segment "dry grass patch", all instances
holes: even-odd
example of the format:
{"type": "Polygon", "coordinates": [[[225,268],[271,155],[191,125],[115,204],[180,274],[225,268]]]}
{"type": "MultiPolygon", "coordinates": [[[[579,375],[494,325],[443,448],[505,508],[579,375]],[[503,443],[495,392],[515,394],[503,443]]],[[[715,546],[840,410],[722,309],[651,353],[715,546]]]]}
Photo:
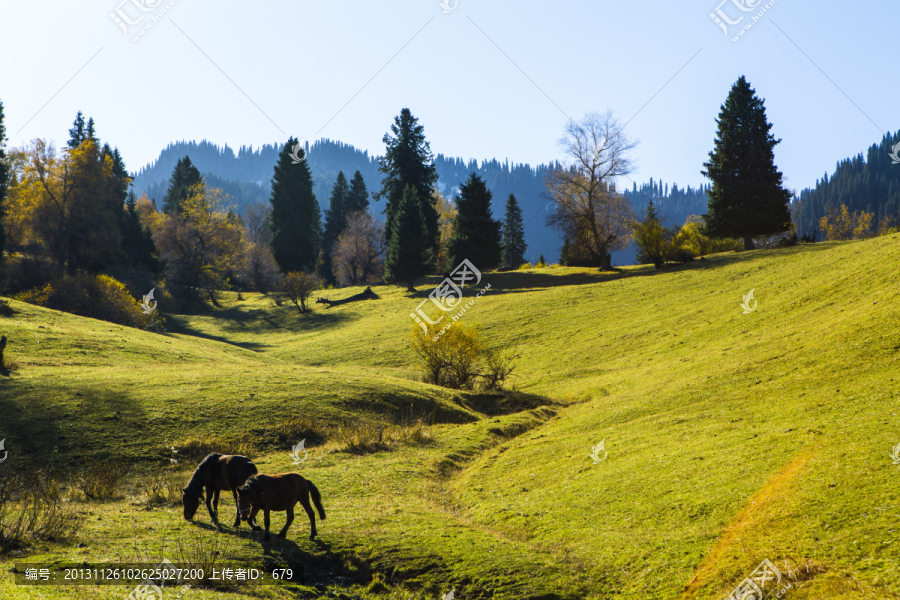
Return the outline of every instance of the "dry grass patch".
{"type": "Polygon", "coordinates": [[[58,540],[70,537],[78,532],[84,519],[69,498],[63,498],[59,490],[59,482],[55,473],[48,467],[31,470],[24,475],[15,475],[7,471],[0,475],[0,554],[23,547],[36,540],[58,540]]]}
{"type": "Polygon", "coordinates": [[[120,486],[122,479],[129,473],[129,467],[120,463],[110,462],[103,462],[84,467],[79,473],[75,480],[75,487],[81,491],[86,498],[93,500],[107,500],[119,497],[120,486]]]}

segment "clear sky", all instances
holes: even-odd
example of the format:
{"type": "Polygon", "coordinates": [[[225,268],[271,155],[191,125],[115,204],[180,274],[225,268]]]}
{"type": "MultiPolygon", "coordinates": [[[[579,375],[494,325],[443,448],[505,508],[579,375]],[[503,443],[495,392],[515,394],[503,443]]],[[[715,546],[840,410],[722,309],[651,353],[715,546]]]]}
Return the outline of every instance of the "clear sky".
{"type": "Polygon", "coordinates": [[[618,1],[446,0],[451,10],[445,13],[437,0],[346,1],[334,0],[267,0],[259,3],[228,0],[0,0],[0,90],[11,147],[41,136],[62,145],[78,109],[95,119],[100,138],[118,147],[132,172],[155,158],[170,141],[204,139],[231,146],[283,142],[291,135],[311,140],[328,136],[380,155],[383,136],[402,107],[409,107],[420,122],[435,154],[536,164],[562,158],[557,143],[567,119],[612,108],[636,141],[634,182],[653,178],[683,185],[707,182],[700,172],[714,141],[716,115],[733,82],[743,73],[765,102],[775,137],[784,139],[774,152],[789,189],[808,187],[843,158],[861,152],[887,132],[900,129],[900,3],[893,0],[863,2],[777,0],[768,4],[760,0],[618,1]],[[728,20],[744,19],[725,34],[709,15],[718,8],[728,20]],[[117,10],[130,21],[143,20],[125,31],[109,16],[117,10]],[[166,13],[135,42],[131,38],[167,5],[166,13]],[[764,8],[767,12],[735,42],[731,38],[764,8]]]}

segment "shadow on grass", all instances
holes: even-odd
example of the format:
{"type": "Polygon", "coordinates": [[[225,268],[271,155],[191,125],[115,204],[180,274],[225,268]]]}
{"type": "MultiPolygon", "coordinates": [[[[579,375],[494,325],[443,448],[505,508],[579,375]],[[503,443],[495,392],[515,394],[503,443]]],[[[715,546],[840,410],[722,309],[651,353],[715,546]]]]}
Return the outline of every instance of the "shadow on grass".
{"type": "MultiPolygon", "coordinates": [[[[683,264],[671,263],[658,270],[651,265],[619,267],[612,271],[601,272],[597,269],[583,270],[572,273],[563,273],[561,269],[496,272],[483,273],[481,282],[477,286],[470,283],[464,289],[465,298],[473,297],[488,284],[492,285],[488,293],[492,295],[519,293],[530,290],[554,287],[599,284],[637,277],[647,277],[658,276],[679,272],[720,268],[739,263],[745,263],[749,266],[760,260],[769,260],[789,254],[826,251],[834,246],[829,243],[814,243],[782,248],[723,253],[709,256],[683,264]]],[[[411,299],[426,299],[436,286],[443,281],[443,277],[429,276],[417,282],[417,291],[406,296],[411,299]]]]}
{"type": "Polygon", "coordinates": [[[141,432],[146,426],[146,415],[139,402],[124,394],[88,386],[63,386],[29,380],[12,379],[0,386],[0,439],[6,439],[5,445],[11,459],[24,466],[54,459],[57,452],[63,465],[77,466],[96,461],[119,460],[129,462],[139,457],[131,455],[130,449],[141,444],[141,432]]]}
{"type": "MultiPolygon", "coordinates": [[[[227,334],[244,335],[264,335],[273,331],[282,330],[300,333],[336,327],[357,317],[347,311],[326,313],[320,310],[303,313],[298,312],[294,307],[283,306],[270,309],[245,309],[241,307],[233,307],[201,315],[216,318],[216,328],[227,334]]],[[[221,342],[256,352],[272,347],[271,345],[250,341],[238,341],[222,335],[216,335],[199,330],[192,322],[190,315],[167,315],[168,331],[221,342]]]]}
{"type": "MultiPolygon", "coordinates": [[[[371,581],[371,570],[368,564],[354,556],[346,556],[352,552],[335,549],[331,543],[318,537],[312,541],[306,540],[309,525],[299,504],[295,510],[296,516],[285,538],[280,538],[275,535],[283,526],[284,512],[272,512],[272,522],[270,530],[271,541],[262,541],[266,531],[251,531],[245,523],[238,529],[229,526],[222,526],[219,533],[258,543],[263,553],[259,559],[263,568],[269,573],[274,569],[291,569],[290,582],[308,586],[347,586],[355,584],[365,584],[371,581]],[[298,543],[291,539],[292,534],[302,539],[298,543]]],[[[195,526],[211,531],[217,531],[214,525],[201,522],[193,522],[195,526]]],[[[261,527],[263,516],[261,512],[257,519],[261,527]]]]}
{"type": "Polygon", "coordinates": [[[468,409],[491,417],[516,413],[537,408],[543,406],[554,406],[559,404],[546,396],[516,391],[495,391],[493,392],[460,392],[460,402],[462,406],[468,409]]]}

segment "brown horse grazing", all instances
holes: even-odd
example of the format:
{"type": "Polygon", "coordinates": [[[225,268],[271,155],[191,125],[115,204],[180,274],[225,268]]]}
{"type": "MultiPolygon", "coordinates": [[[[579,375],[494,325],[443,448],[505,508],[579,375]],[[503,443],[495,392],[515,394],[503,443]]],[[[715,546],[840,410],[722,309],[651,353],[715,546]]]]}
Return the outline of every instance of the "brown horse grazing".
{"type": "Polygon", "coordinates": [[[237,455],[223,455],[211,452],[200,464],[193,474],[187,486],[183,490],[182,499],[185,520],[191,521],[203,497],[203,488],[207,489],[205,502],[213,522],[218,526],[218,505],[220,490],[231,490],[236,504],[236,519],[234,525],[235,529],[240,526],[241,516],[238,504],[237,488],[243,484],[248,478],[258,472],[253,462],[248,457],[237,455]]]}
{"type": "Polygon", "coordinates": [[[264,513],[265,534],[264,541],[269,541],[270,511],[287,511],[287,522],[277,537],[284,538],[294,518],[294,505],[299,501],[305,509],[310,521],[311,529],[309,540],[313,540],[317,536],[315,516],[309,501],[310,495],[322,521],[326,518],[319,491],[314,484],[295,472],[271,476],[267,475],[255,475],[249,478],[243,486],[238,488],[239,500],[239,510],[241,517],[249,523],[254,531],[260,531],[260,527],[254,524],[253,520],[261,509],[264,513]]]}

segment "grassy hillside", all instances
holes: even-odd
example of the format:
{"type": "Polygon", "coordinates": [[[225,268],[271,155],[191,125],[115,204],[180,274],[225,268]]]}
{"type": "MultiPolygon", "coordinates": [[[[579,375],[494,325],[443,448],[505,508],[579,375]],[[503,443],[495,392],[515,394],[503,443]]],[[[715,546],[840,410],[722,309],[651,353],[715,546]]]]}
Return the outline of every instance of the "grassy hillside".
{"type": "MultiPolygon", "coordinates": [[[[38,599],[37,588],[14,587],[8,565],[17,560],[114,560],[174,552],[178,544],[220,544],[222,555],[271,556],[306,569],[302,585],[231,590],[192,589],[191,598],[314,595],[316,583],[355,598],[438,598],[455,586],[457,598],[723,598],[766,558],[780,569],[786,598],[900,598],[900,572],[895,541],[900,518],[900,470],[887,454],[900,440],[900,286],[894,275],[900,260],[900,235],[861,242],[828,243],[715,256],[677,268],[632,267],[613,274],[569,268],[485,274],[491,288],[463,318],[481,325],[488,340],[519,349],[515,396],[503,399],[456,393],[419,383],[409,342],[410,313],[438,280],[420,286],[415,298],[395,287],[375,287],[381,298],[299,316],[293,307],[276,308],[267,297],[230,298],[225,309],[200,316],[170,317],[167,334],[151,334],[12,302],[16,314],[1,321],[20,370],[0,383],[0,435],[12,455],[1,468],[27,468],[25,458],[47,458],[55,447],[63,464],[116,455],[135,465],[134,474],[163,469],[174,447],[198,438],[251,447],[262,472],[295,471],[287,448],[308,433],[296,424],[313,417],[327,423],[431,420],[431,443],[400,441],[378,452],[358,455],[324,434],[299,471],[319,486],[328,513],[317,544],[305,540],[308,524],[299,514],[286,539],[262,545],[257,534],[213,533],[201,508],[199,525],[184,522],[177,507],[147,508],[135,476],[123,500],[83,504],[90,515],[78,539],[39,544],[20,557],[0,556],[0,596],[38,599]],[[608,457],[595,466],[587,453],[603,439],[608,457]],[[759,305],[744,315],[738,303],[752,288],[759,305]],[[386,582],[391,595],[375,593],[372,580],[386,582]]],[[[124,597],[123,587],[41,588],[44,598],[124,597]]],[[[223,495],[221,513],[230,516],[234,504],[223,495]]],[[[185,483],[194,463],[177,466],[185,483]]],[[[359,292],[351,289],[328,292],[334,299],[359,292]]]]}

